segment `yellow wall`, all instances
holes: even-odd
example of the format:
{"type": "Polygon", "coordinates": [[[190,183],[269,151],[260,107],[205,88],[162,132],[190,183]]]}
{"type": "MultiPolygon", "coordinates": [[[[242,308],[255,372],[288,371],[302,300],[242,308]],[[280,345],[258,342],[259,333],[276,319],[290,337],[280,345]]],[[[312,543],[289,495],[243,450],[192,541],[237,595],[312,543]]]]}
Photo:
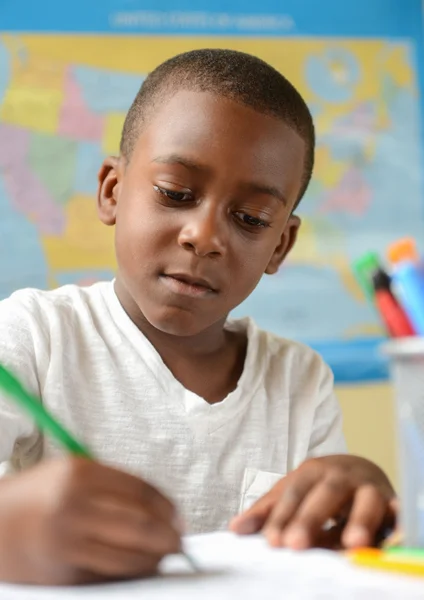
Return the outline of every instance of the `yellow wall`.
{"type": "Polygon", "coordinates": [[[341,405],[344,417],[344,426],[349,452],[363,456],[372,460],[383,468],[395,486],[397,486],[397,466],[395,454],[395,437],[392,389],[388,384],[377,384],[379,385],[337,387],[337,395],[341,405]]]}

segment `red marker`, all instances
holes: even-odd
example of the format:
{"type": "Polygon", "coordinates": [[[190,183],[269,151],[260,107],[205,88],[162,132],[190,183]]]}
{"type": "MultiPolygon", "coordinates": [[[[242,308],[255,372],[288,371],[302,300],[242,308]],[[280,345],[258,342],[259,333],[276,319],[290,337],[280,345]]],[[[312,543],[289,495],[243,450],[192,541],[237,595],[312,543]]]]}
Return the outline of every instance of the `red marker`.
{"type": "Polygon", "coordinates": [[[416,335],[406,314],[391,291],[391,280],[387,273],[381,269],[377,269],[372,276],[372,281],[374,289],[374,298],[376,306],[388,332],[391,337],[407,337],[416,335]]]}

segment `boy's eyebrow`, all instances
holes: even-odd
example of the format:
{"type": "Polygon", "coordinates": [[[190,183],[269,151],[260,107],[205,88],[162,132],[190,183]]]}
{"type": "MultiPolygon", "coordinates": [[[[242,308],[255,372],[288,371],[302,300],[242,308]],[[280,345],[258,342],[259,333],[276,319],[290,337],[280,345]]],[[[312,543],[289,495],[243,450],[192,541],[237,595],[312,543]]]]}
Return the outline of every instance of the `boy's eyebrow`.
{"type": "MultiPolygon", "coordinates": [[[[190,169],[201,171],[207,171],[208,167],[176,153],[172,153],[172,154],[155,157],[151,162],[166,164],[178,164],[190,169]]],[[[266,194],[274,197],[287,206],[287,200],[282,192],[276,187],[256,182],[244,182],[243,187],[252,192],[258,194],[266,194]]]]}
{"type": "Polygon", "coordinates": [[[189,169],[203,170],[207,170],[207,167],[178,154],[172,153],[172,154],[161,156],[156,157],[151,161],[153,162],[165,164],[178,164],[183,166],[189,169]]]}
{"type": "Polygon", "coordinates": [[[247,182],[243,186],[255,193],[269,195],[274,197],[281,202],[287,207],[287,200],[283,193],[277,188],[273,186],[268,185],[255,182],[247,182]]]}

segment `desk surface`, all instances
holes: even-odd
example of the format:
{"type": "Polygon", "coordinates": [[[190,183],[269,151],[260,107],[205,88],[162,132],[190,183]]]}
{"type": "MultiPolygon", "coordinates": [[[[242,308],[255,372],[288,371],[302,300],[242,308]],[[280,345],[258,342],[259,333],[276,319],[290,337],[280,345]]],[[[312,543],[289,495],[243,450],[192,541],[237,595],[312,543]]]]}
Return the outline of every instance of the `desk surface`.
{"type": "Polygon", "coordinates": [[[218,533],[186,539],[186,548],[202,569],[200,573],[194,573],[182,556],[169,557],[163,564],[162,575],[152,579],[114,584],[75,588],[28,588],[0,585],[0,600],[130,600],[134,598],[145,600],[233,600],[237,598],[244,600],[362,600],[424,600],[424,580],[376,572],[352,566],[343,555],[319,550],[298,553],[287,550],[271,550],[260,536],[240,538],[228,533],[218,533]]]}

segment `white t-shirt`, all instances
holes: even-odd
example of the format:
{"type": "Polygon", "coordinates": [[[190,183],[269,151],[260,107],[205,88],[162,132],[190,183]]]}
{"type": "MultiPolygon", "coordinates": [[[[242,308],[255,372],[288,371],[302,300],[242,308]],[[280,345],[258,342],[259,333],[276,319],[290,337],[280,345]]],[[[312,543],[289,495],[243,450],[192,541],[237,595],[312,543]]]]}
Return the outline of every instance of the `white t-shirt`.
{"type": "MultiPolygon", "coordinates": [[[[0,303],[0,362],[11,369],[59,420],[87,445],[98,459],[144,478],[174,500],[191,532],[203,532],[225,528],[231,518],[269,490],[276,481],[308,457],[345,452],[340,410],[334,395],[332,373],[317,354],[309,348],[260,330],[250,319],[228,322],[228,327],[247,330],[248,344],[244,369],[237,386],[222,402],[211,405],[179,383],[164,364],[156,350],[128,317],[115,294],[112,282],[102,282],[86,288],[67,286],[48,292],[31,289],[19,291],[0,303]]],[[[26,468],[42,458],[61,454],[50,439],[42,437],[29,419],[7,398],[0,396],[0,462],[7,460],[15,471],[26,468]]]]}

